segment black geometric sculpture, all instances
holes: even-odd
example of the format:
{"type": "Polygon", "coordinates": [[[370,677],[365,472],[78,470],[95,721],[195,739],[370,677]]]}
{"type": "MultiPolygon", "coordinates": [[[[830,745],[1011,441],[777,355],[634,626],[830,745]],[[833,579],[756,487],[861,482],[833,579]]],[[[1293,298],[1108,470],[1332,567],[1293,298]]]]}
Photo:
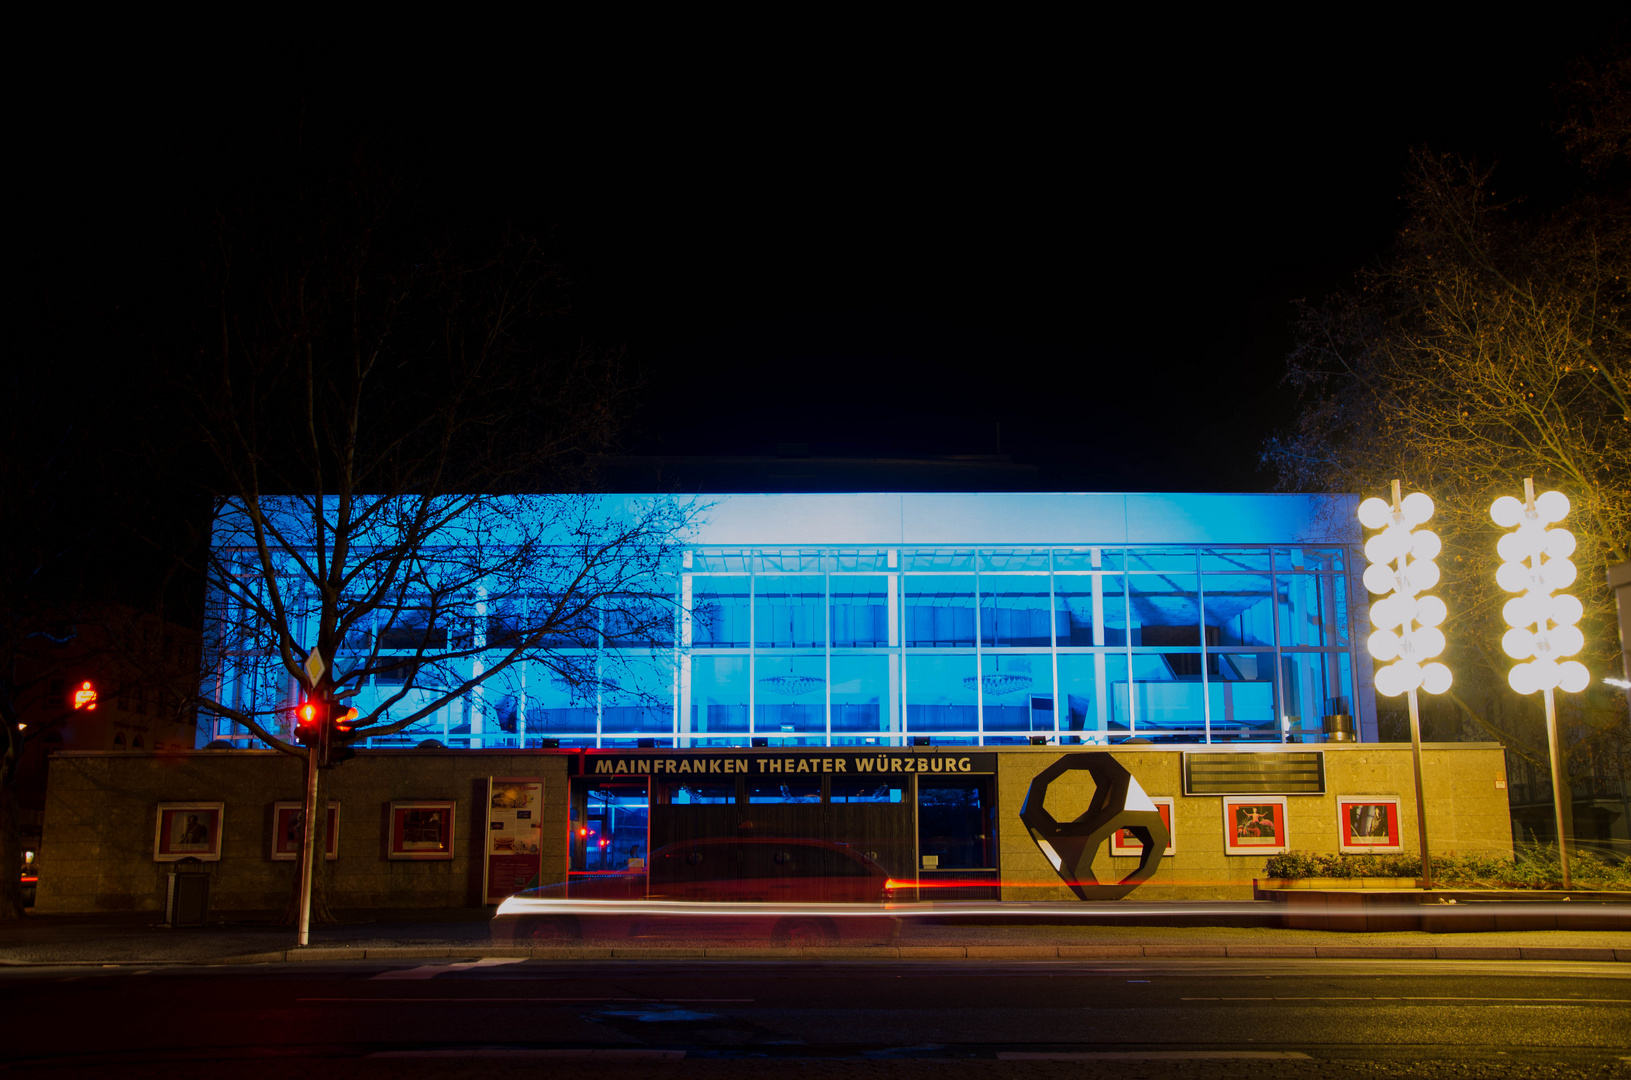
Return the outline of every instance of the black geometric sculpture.
{"type": "Polygon", "coordinates": [[[1038,775],[1031,784],[1019,815],[1035,842],[1068,886],[1083,900],[1119,900],[1148,879],[1158,867],[1171,837],[1156,807],[1130,773],[1108,753],[1090,752],[1066,755],[1038,775]],[[1119,829],[1126,829],[1145,846],[1139,865],[1129,876],[1114,884],[1099,884],[1090,865],[1102,844],[1119,829]],[[1048,787],[1065,773],[1086,768],[1095,782],[1095,791],[1087,811],[1073,821],[1061,824],[1044,808],[1048,787]]]}

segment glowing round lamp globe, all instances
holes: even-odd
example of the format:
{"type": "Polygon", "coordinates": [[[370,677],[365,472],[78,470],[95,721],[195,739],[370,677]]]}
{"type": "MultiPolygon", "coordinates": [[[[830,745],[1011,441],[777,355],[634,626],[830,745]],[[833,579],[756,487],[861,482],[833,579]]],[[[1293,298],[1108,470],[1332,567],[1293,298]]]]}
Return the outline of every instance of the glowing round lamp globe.
{"type": "Polygon", "coordinates": [[[1534,553],[1526,549],[1518,532],[1503,533],[1497,543],[1497,554],[1503,561],[1516,563],[1528,558],[1534,553]]]}
{"type": "Polygon", "coordinates": [[[1575,552],[1577,544],[1574,534],[1569,530],[1559,527],[1547,531],[1544,550],[1547,555],[1554,558],[1567,558],[1575,552]]]}
{"type": "Polygon", "coordinates": [[[1568,693],[1579,693],[1585,690],[1590,684],[1590,674],[1585,665],[1577,661],[1569,661],[1559,665],[1560,675],[1558,687],[1568,693]]]}
{"type": "Polygon", "coordinates": [[[1452,684],[1452,675],[1449,668],[1441,663],[1431,663],[1422,668],[1422,689],[1431,694],[1441,694],[1447,691],[1452,684]]]}
{"type": "Polygon", "coordinates": [[[1424,559],[1411,563],[1406,570],[1406,576],[1410,591],[1419,592],[1432,589],[1440,579],[1440,570],[1436,563],[1430,559],[1424,559]]]}
{"type": "Polygon", "coordinates": [[[1577,569],[1572,560],[1565,558],[1549,560],[1541,567],[1541,577],[1547,589],[1555,590],[1567,588],[1577,579],[1577,569]]]}
{"type": "Polygon", "coordinates": [[[1362,501],[1357,510],[1357,515],[1362,525],[1369,529],[1381,529],[1391,522],[1391,509],[1388,503],[1379,498],[1372,497],[1362,501]]]}
{"type": "Polygon", "coordinates": [[[1390,596],[1378,601],[1371,606],[1370,617],[1373,627],[1390,630],[1400,625],[1403,617],[1399,612],[1395,597],[1390,596]]]}
{"type": "Polygon", "coordinates": [[[1431,659],[1441,654],[1447,644],[1444,634],[1435,627],[1421,627],[1411,634],[1413,656],[1419,660],[1431,659]]]}
{"type": "Polygon", "coordinates": [[[1502,496],[1495,500],[1490,509],[1491,516],[1495,523],[1503,528],[1512,528],[1518,524],[1524,511],[1524,504],[1519,500],[1511,496],[1502,496]]]}
{"type": "Polygon", "coordinates": [[[1428,529],[1422,529],[1412,533],[1412,545],[1409,553],[1416,559],[1427,560],[1435,559],[1442,551],[1442,541],[1436,532],[1428,529]]]}
{"type": "Polygon", "coordinates": [[[1374,679],[1374,683],[1376,691],[1386,697],[1394,697],[1404,692],[1405,688],[1398,676],[1397,670],[1395,665],[1390,664],[1377,670],[1374,679]]]}
{"type": "Polygon", "coordinates": [[[1365,570],[1362,579],[1365,586],[1370,593],[1384,594],[1392,591],[1395,587],[1394,573],[1385,562],[1372,562],[1365,570]]]}
{"type": "MultiPolygon", "coordinates": [[[[1563,594],[1551,598],[1546,615],[1554,623],[1561,625],[1572,625],[1579,622],[1583,615],[1583,604],[1571,594],[1563,594]]],[[[1539,621],[1531,618],[1530,622],[1539,621]]]]}
{"type": "Polygon", "coordinates": [[[1559,521],[1566,517],[1570,509],[1569,499],[1561,492],[1555,490],[1546,492],[1536,497],[1535,504],[1537,510],[1543,520],[1549,523],[1559,521]]]}
{"type": "Polygon", "coordinates": [[[1371,656],[1380,661],[1391,661],[1398,656],[1400,648],[1400,639],[1392,630],[1375,630],[1367,639],[1366,644],[1367,650],[1371,656]]]}
{"type": "Polygon", "coordinates": [[[1407,691],[1419,688],[1422,682],[1422,669],[1420,665],[1407,661],[1397,661],[1392,667],[1397,671],[1400,685],[1403,690],[1407,691]]]}
{"type": "Polygon", "coordinates": [[[1549,633],[1552,643],[1554,654],[1560,656],[1570,656],[1580,652],[1584,645],[1584,636],[1578,627],[1573,625],[1561,625],[1553,628],[1549,633]]]}
{"type": "Polygon", "coordinates": [[[1419,524],[1430,519],[1434,511],[1434,504],[1432,499],[1423,492],[1414,492],[1404,497],[1401,502],[1401,508],[1408,523],[1412,525],[1419,524]]]}
{"type": "Polygon", "coordinates": [[[1560,665],[1554,661],[1546,659],[1535,659],[1526,665],[1530,671],[1536,688],[1540,690],[1553,689],[1557,687],[1561,676],[1560,665]]]}
{"type": "Polygon", "coordinates": [[[1423,596],[1416,601],[1415,620],[1424,626],[1437,626],[1442,623],[1447,616],[1447,607],[1441,599],[1435,596],[1423,596]]]}
{"type": "Polygon", "coordinates": [[[1532,656],[1534,652],[1534,635],[1528,629],[1520,628],[1509,629],[1503,636],[1502,641],[1503,651],[1509,656],[1515,659],[1524,660],[1532,656]]]}
{"type": "Polygon", "coordinates": [[[1526,590],[1530,584],[1531,571],[1523,563],[1515,561],[1508,561],[1501,564],[1496,573],[1497,584],[1504,590],[1510,592],[1520,592],[1526,590]]]}
{"type": "Polygon", "coordinates": [[[1527,627],[1538,621],[1538,611],[1544,600],[1526,594],[1510,599],[1503,607],[1503,618],[1510,627],[1527,627]]]}

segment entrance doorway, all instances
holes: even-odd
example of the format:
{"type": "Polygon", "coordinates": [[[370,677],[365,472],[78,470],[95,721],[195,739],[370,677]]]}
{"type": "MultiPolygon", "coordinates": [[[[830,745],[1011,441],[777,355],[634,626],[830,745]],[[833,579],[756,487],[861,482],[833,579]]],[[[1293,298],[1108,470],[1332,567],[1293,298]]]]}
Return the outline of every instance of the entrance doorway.
{"type": "Polygon", "coordinates": [[[650,846],[650,808],[649,785],[645,779],[614,781],[575,778],[572,782],[570,818],[572,828],[570,869],[573,874],[645,872],[650,846]]]}

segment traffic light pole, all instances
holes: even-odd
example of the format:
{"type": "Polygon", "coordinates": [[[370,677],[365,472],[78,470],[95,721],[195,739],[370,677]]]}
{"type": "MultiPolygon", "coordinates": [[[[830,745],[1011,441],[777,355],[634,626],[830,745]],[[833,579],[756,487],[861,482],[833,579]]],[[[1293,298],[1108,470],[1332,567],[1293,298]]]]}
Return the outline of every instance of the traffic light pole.
{"type": "Polygon", "coordinates": [[[303,947],[309,944],[311,905],[317,832],[317,808],[319,747],[315,744],[307,748],[303,847],[301,862],[301,879],[298,924],[297,944],[303,947]]]}

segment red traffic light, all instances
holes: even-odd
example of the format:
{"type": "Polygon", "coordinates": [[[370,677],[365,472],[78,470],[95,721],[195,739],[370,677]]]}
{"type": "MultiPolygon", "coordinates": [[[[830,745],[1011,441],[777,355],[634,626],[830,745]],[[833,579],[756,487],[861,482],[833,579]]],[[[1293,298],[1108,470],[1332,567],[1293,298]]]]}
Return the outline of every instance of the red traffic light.
{"type": "Polygon", "coordinates": [[[73,709],[90,711],[97,709],[98,694],[92,682],[88,680],[83,682],[79,688],[74,691],[73,700],[73,709]]]}
{"type": "Polygon", "coordinates": [[[313,745],[318,739],[326,717],[326,703],[320,700],[308,699],[296,708],[295,739],[303,745],[313,745]]]}

